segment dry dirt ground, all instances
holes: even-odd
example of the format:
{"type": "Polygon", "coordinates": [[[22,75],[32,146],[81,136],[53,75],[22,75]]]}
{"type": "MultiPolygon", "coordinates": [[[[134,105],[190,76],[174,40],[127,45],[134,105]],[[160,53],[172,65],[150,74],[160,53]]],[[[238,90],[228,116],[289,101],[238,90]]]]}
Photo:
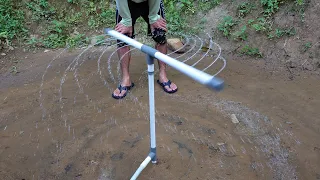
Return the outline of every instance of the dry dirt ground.
{"type": "MultiPolygon", "coordinates": [[[[118,60],[115,55],[109,59],[113,49],[95,47],[84,52],[80,50],[71,52],[60,50],[47,52],[31,53],[16,52],[15,56],[23,60],[17,64],[20,73],[13,75],[8,68],[2,67],[0,81],[0,179],[10,180],[15,179],[100,179],[129,179],[149,152],[148,95],[146,65],[142,53],[134,52],[130,69],[133,81],[136,85],[124,100],[114,100],[110,95],[119,82],[118,60]]],[[[263,59],[254,61],[239,61],[235,58],[227,60],[227,68],[218,75],[226,81],[226,87],[221,93],[214,92],[191,80],[173,69],[169,69],[170,79],[180,87],[176,94],[168,95],[156,84],[155,91],[156,100],[157,142],[159,163],[155,165],[149,164],[138,179],[280,179],[320,179],[320,111],[319,76],[304,72],[292,79],[288,71],[269,71],[263,59]],[[240,122],[234,125],[230,118],[233,113],[240,122]]],[[[206,57],[196,68],[204,67],[212,62],[212,58],[206,57]]],[[[206,71],[212,75],[222,63],[218,64],[206,71]]],[[[189,64],[200,59],[202,52],[192,58],[189,64]]],[[[185,54],[179,60],[187,59],[192,54],[185,54]]]]}

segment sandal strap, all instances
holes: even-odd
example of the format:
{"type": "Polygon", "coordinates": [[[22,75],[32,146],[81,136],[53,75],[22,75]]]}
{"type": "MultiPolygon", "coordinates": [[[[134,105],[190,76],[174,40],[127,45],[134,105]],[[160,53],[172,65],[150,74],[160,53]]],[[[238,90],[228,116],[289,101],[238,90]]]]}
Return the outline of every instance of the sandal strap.
{"type": "Polygon", "coordinates": [[[128,87],[127,89],[127,86],[123,86],[120,84],[118,88],[120,92],[120,94],[123,90],[127,91],[128,87]]]}
{"type": "Polygon", "coordinates": [[[120,90],[120,94],[123,90],[127,91],[131,89],[134,85],[134,83],[133,83],[129,86],[121,86],[123,85],[119,84],[118,89],[120,90]]]}
{"type": "Polygon", "coordinates": [[[168,86],[170,89],[171,87],[170,88],[171,84],[171,81],[169,80],[166,82],[161,83],[163,87],[168,86]]]}

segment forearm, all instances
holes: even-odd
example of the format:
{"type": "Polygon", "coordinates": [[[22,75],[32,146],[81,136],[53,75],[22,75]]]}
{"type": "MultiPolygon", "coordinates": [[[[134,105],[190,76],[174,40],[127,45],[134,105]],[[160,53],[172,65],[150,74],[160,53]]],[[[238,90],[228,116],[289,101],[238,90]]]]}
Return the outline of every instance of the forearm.
{"type": "Polygon", "coordinates": [[[132,21],[131,14],[129,9],[128,2],[127,0],[116,0],[117,7],[119,15],[122,17],[122,21],[121,19],[120,23],[126,26],[132,26],[132,21]]]}
{"type": "Polygon", "coordinates": [[[161,0],[148,0],[149,8],[149,23],[152,24],[156,22],[160,17],[160,15],[158,15],[158,13],[160,9],[160,4],[161,0]]]}

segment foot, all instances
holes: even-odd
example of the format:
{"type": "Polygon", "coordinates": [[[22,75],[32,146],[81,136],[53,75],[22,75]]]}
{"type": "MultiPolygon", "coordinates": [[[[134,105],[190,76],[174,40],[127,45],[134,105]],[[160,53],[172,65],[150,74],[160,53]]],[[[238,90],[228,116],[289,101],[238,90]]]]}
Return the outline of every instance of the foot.
{"type": "Polygon", "coordinates": [[[160,77],[158,81],[157,81],[159,85],[161,85],[164,91],[168,93],[173,93],[177,92],[178,88],[176,84],[173,83],[165,77],[160,78],[162,77],[160,77]]]}
{"type": "Polygon", "coordinates": [[[128,91],[133,87],[134,87],[134,83],[123,83],[126,85],[120,84],[117,88],[114,92],[113,91],[112,97],[116,99],[120,99],[124,98],[127,94],[128,91]]]}

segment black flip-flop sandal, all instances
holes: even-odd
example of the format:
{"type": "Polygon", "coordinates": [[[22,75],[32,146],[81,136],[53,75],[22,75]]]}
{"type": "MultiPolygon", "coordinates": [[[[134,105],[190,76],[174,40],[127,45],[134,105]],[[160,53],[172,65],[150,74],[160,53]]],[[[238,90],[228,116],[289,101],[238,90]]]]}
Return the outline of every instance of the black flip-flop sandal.
{"type": "Polygon", "coordinates": [[[122,96],[117,96],[113,94],[115,93],[112,93],[112,97],[116,99],[121,99],[125,97],[126,97],[127,94],[130,89],[134,87],[134,83],[133,83],[129,86],[122,86],[121,83],[118,87],[118,88],[120,92],[121,93],[124,89],[126,91],[124,95],[122,96]]]}
{"type": "Polygon", "coordinates": [[[158,79],[157,82],[161,87],[162,87],[164,91],[170,94],[174,93],[178,91],[178,88],[174,90],[170,91],[169,91],[164,87],[167,86],[170,88],[172,87],[170,87],[171,85],[171,81],[169,80],[166,82],[161,83],[158,79]]]}

